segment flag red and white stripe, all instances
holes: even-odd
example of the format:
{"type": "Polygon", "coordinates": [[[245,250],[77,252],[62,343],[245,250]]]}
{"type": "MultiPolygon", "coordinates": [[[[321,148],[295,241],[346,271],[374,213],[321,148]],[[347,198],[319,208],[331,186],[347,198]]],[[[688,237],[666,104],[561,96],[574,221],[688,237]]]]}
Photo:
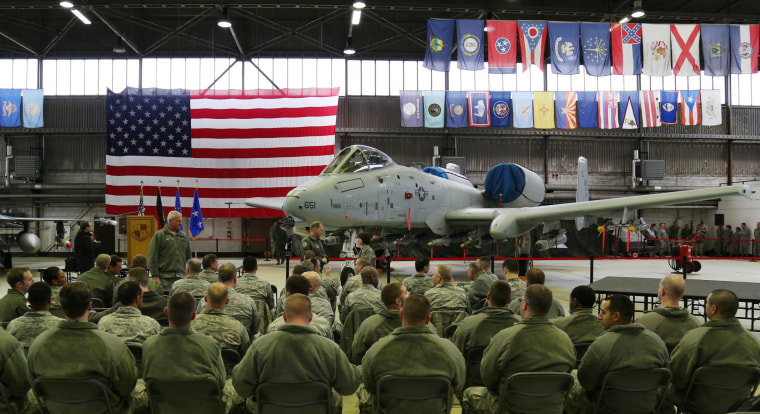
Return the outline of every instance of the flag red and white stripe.
{"type": "Polygon", "coordinates": [[[640,92],[640,103],[641,109],[640,113],[641,117],[641,127],[661,127],[660,102],[660,91],[645,90],[640,92]]]}
{"type": "Polygon", "coordinates": [[[694,24],[671,24],[671,36],[673,72],[676,76],[698,76],[700,73],[700,59],[699,55],[700,35],[700,25],[694,24]]]}
{"type": "MultiPolygon", "coordinates": [[[[280,211],[247,207],[243,202],[250,197],[284,197],[288,191],[321,172],[334,156],[335,130],[339,88],[238,91],[190,91],[190,112],[192,157],[132,155],[122,156],[106,154],[106,214],[128,214],[136,212],[134,195],[140,192],[140,180],[144,181],[145,197],[156,196],[158,182],[171,183],[179,181],[184,215],[190,214],[196,184],[203,197],[203,218],[250,217],[282,216],[280,211]]],[[[173,195],[163,200],[164,204],[173,205],[173,195]]],[[[153,214],[155,206],[146,206],[147,214],[153,214]]]]}
{"type": "Polygon", "coordinates": [[[619,96],[618,92],[610,91],[599,91],[597,94],[598,108],[598,123],[600,129],[614,129],[620,127],[618,112],[619,112],[619,96]]]}

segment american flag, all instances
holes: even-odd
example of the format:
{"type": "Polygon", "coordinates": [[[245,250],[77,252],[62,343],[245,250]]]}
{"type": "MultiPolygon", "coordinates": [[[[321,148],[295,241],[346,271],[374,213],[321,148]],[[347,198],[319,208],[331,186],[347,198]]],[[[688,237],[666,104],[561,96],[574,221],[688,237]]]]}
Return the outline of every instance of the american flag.
{"type": "MultiPolygon", "coordinates": [[[[282,212],[246,207],[243,202],[250,197],[284,197],[288,191],[311,177],[320,173],[333,157],[338,96],[339,88],[235,91],[203,91],[140,89],[129,88],[120,93],[109,92],[107,96],[106,199],[106,214],[135,214],[134,194],[140,190],[140,181],[145,181],[144,192],[146,196],[156,196],[159,181],[185,183],[180,190],[183,205],[192,206],[195,181],[204,199],[204,217],[264,217],[281,216],[282,212]]],[[[146,214],[153,214],[156,206],[145,206],[146,214]]],[[[191,208],[183,208],[183,215],[189,215],[191,208]]],[[[171,199],[162,202],[171,205],[171,199]]]]}

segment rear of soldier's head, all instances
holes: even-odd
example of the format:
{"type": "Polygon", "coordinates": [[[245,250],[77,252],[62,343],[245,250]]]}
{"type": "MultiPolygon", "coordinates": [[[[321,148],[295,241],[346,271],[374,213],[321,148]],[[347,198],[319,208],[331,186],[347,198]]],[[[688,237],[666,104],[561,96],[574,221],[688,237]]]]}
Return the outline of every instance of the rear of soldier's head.
{"type": "Polygon", "coordinates": [[[75,282],[64,285],[59,294],[61,306],[66,317],[72,318],[78,318],[84,315],[88,310],[91,300],[91,288],[87,283],[81,282],[75,282]]]}
{"type": "Polygon", "coordinates": [[[507,270],[508,273],[518,273],[519,268],[519,264],[517,260],[512,258],[508,259],[503,262],[502,268],[507,270]]]}
{"type": "Polygon", "coordinates": [[[526,284],[531,285],[537,284],[542,285],[545,283],[545,274],[541,269],[537,268],[532,268],[527,272],[526,277],[526,284]]]}
{"type": "Polygon", "coordinates": [[[355,260],[355,267],[359,270],[364,268],[365,267],[370,265],[370,262],[368,258],[364,257],[360,257],[355,260]]]}
{"type": "Polygon", "coordinates": [[[219,267],[218,272],[218,280],[223,283],[229,283],[233,282],[235,278],[237,273],[236,266],[231,263],[225,263],[219,267]]]}
{"type": "Polygon", "coordinates": [[[147,258],[143,255],[142,254],[138,254],[133,257],[132,262],[132,266],[133,268],[140,267],[144,269],[148,268],[147,262],[147,258]]]}
{"type": "Polygon", "coordinates": [[[375,281],[378,277],[378,274],[376,269],[369,267],[364,267],[361,272],[361,276],[363,284],[372,284],[374,279],[375,281]]]}
{"type": "Polygon", "coordinates": [[[169,298],[167,306],[167,314],[170,324],[176,327],[181,327],[188,326],[194,317],[196,305],[194,297],[189,292],[177,292],[169,298]]]}
{"type": "Polygon", "coordinates": [[[32,311],[40,311],[49,309],[47,305],[49,304],[52,295],[52,291],[49,285],[44,282],[36,282],[31,285],[28,292],[28,300],[32,311]]]}
{"type": "Polygon", "coordinates": [[[129,306],[133,304],[138,297],[141,297],[143,292],[141,287],[138,282],[132,281],[126,281],[120,285],[117,291],[117,297],[119,302],[123,306],[129,306]]]}
{"type": "Polygon", "coordinates": [[[213,284],[208,288],[206,297],[210,307],[218,308],[222,306],[226,303],[228,297],[229,291],[226,285],[218,282],[213,284]]]}
{"type": "Polygon", "coordinates": [[[446,283],[451,282],[452,278],[452,271],[450,266],[441,264],[441,265],[436,266],[434,273],[439,275],[442,283],[446,283]]]}
{"type": "Polygon", "coordinates": [[[552,292],[549,288],[541,284],[534,284],[527,287],[525,293],[525,300],[527,303],[527,307],[533,316],[546,316],[551,308],[553,300],[552,292]]]}
{"type": "Polygon", "coordinates": [[[582,308],[593,308],[596,298],[595,291],[590,286],[586,285],[580,285],[582,286],[577,286],[571,291],[570,298],[570,302],[572,303],[574,298],[576,300],[578,305],[582,308]]]}
{"type": "Polygon", "coordinates": [[[424,295],[414,294],[408,297],[405,301],[402,310],[402,326],[423,326],[427,324],[431,309],[430,301],[424,295]]]}
{"type": "Polygon", "coordinates": [[[713,319],[730,318],[735,316],[738,309],[739,301],[735,293],[729,290],[723,289],[718,289],[711,292],[706,301],[706,313],[709,319],[713,319]]]}
{"type": "Polygon", "coordinates": [[[508,282],[501,280],[497,280],[490,285],[488,296],[488,301],[491,307],[504,308],[510,303],[511,299],[511,288],[508,282]]]}
{"type": "Polygon", "coordinates": [[[490,257],[486,256],[480,256],[478,259],[478,263],[481,268],[486,271],[490,270],[491,261],[490,257]]]}
{"type": "MultiPolygon", "coordinates": [[[[635,309],[633,302],[626,296],[618,294],[612,295],[605,298],[607,312],[612,319],[617,312],[620,316],[619,325],[629,324],[633,321],[635,309]]],[[[605,321],[602,319],[603,325],[605,325],[605,321]]],[[[609,324],[604,328],[608,328],[609,324]]],[[[604,318],[607,315],[603,315],[604,318]]]]}
{"type": "Polygon", "coordinates": [[[198,259],[192,258],[186,262],[186,273],[189,275],[197,275],[201,272],[202,268],[202,264],[201,263],[198,259]]]}
{"type": "Polygon", "coordinates": [[[424,257],[420,257],[415,260],[415,271],[420,272],[424,271],[424,268],[429,266],[430,262],[429,258],[424,257]]]}
{"type": "Polygon", "coordinates": [[[305,277],[301,275],[291,275],[286,281],[286,292],[291,295],[296,294],[308,295],[310,290],[310,284],[309,280],[305,277]]]}
{"type": "Polygon", "coordinates": [[[312,250],[307,250],[304,254],[304,260],[310,261],[312,259],[316,258],[316,253],[312,250]]]}
{"type": "Polygon", "coordinates": [[[249,273],[253,272],[257,270],[257,259],[252,256],[248,256],[243,259],[242,268],[245,273],[249,273]]]}
{"type": "Polygon", "coordinates": [[[307,295],[299,294],[292,294],[284,301],[284,319],[289,323],[294,323],[304,325],[308,325],[311,319],[311,300],[307,295]]]}
{"type": "Polygon", "coordinates": [[[218,259],[216,255],[212,254],[208,254],[203,257],[202,264],[203,269],[209,269],[216,263],[218,259]]]}
{"type": "Polygon", "coordinates": [[[295,275],[300,275],[308,271],[308,270],[305,265],[297,264],[299,265],[295,265],[293,268],[292,274],[295,275]]]}
{"type": "Polygon", "coordinates": [[[95,266],[100,269],[104,270],[108,267],[111,262],[111,256],[107,254],[101,254],[96,257],[95,262],[95,266]]]}
{"type": "Polygon", "coordinates": [[[148,287],[148,280],[149,280],[147,271],[141,267],[133,267],[127,274],[127,280],[133,281],[137,283],[142,287],[148,287]]]}
{"type": "Polygon", "coordinates": [[[686,286],[685,281],[681,275],[675,274],[671,274],[664,276],[660,283],[660,287],[664,290],[665,296],[672,301],[679,301],[684,295],[686,286]]]}

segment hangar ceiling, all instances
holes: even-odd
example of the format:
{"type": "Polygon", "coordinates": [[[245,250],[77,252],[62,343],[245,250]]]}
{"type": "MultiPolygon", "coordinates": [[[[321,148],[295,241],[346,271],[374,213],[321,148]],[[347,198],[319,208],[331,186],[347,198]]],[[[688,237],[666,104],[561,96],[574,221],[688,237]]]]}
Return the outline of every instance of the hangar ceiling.
{"type": "MultiPolygon", "coordinates": [[[[341,57],[349,34],[353,0],[304,2],[297,1],[216,3],[200,1],[144,1],[74,0],[74,6],[93,22],[89,25],[83,24],[56,0],[0,0],[0,58],[39,58],[232,57],[247,59],[254,57],[341,57]],[[222,29],[216,25],[225,9],[233,29],[222,29]],[[114,53],[120,38],[126,53],[114,53]]],[[[524,20],[529,19],[567,21],[616,22],[633,9],[633,0],[509,0],[431,1],[423,0],[389,1],[367,0],[360,25],[351,28],[352,44],[357,52],[354,58],[421,59],[424,53],[427,18],[524,20]]],[[[643,0],[642,6],[647,12],[642,22],[667,23],[691,22],[702,23],[760,23],[760,3],[756,0],[643,0]]]]}

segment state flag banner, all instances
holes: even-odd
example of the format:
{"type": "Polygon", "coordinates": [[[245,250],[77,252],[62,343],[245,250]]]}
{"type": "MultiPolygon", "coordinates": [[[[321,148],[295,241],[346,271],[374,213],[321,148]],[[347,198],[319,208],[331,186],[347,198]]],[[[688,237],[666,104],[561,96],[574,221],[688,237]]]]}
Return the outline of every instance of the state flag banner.
{"type": "Polygon", "coordinates": [[[517,41],[517,21],[512,21],[486,20],[488,48],[488,72],[498,74],[516,74],[517,41]]]}
{"type": "Polygon", "coordinates": [[[641,45],[642,43],[642,25],[639,23],[628,23],[624,24],[612,23],[610,32],[612,53],[613,74],[620,75],[636,75],[641,74],[642,70],[641,45]]]}
{"type": "Polygon", "coordinates": [[[662,124],[677,124],[678,119],[677,116],[678,91],[660,91],[661,113],[661,120],[662,124]]]}
{"type": "Polygon", "coordinates": [[[519,34],[522,57],[523,71],[527,71],[531,63],[534,64],[542,71],[544,71],[544,50],[546,38],[547,21],[518,21],[519,34]]]}
{"type": "Polygon", "coordinates": [[[651,76],[666,76],[671,75],[671,53],[670,30],[670,25],[666,24],[642,24],[643,74],[651,76]]]}
{"type": "Polygon", "coordinates": [[[469,113],[469,125],[473,127],[485,127],[490,126],[490,111],[489,92],[485,91],[474,91],[467,93],[469,113]]]}
{"type": "Polygon", "coordinates": [[[0,89],[0,101],[2,104],[2,114],[0,117],[0,127],[21,127],[21,114],[22,104],[21,89],[0,89]]]}
{"type": "MultiPolygon", "coordinates": [[[[292,189],[319,174],[334,157],[336,119],[339,88],[226,91],[196,91],[129,88],[119,93],[108,92],[106,99],[106,214],[114,215],[135,213],[134,195],[140,191],[140,182],[145,181],[144,192],[147,197],[157,195],[157,183],[195,182],[204,197],[204,214],[206,218],[237,217],[281,217],[282,211],[250,208],[245,205],[245,200],[252,197],[282,198],[292,189]]],[[[180,190],[183,215],[189,216],[193,202],[194,188],[187,187],[180,190]]],[[[162,205],[173,205],[173,196],[163,197],[162,205]]],[[[146,206],[147,214],[153,214],[154,207],[146,206]]]]}
{"type": "Polygon", "coordinates": [[[579,56],[580,52],[579,37],[580,27],[579,23],[553,22],[549,22],[548,26],[552,73],[558,74],[571,75],[579,73],[579,56]]]}
{"type": "Polygon", "coordinates": [[[701,123],[700,94],[700,90],[688,90],[686,91],[680,91],[681,97],[681,125],[698,125],[701,123]]]}
{"type": "Polygon", "coordinates": [[[577,105],[578,97],[577,92],[555,92],[555,104],[556,127],[560,129],[576,129],[578,126],[577,105]]]}
{"type": "Polygon", "coordinates": [[[511,93],[499,91],[497,92],[492,91],[490,94],[491,118],[491,126],[498,127],[508,127],[511,123],[511,93]]]}
{"type": "Polygon", "coordinates": [[[744,74],[750,74],[758,72],[758,52],[760,48],[760,25],[731,25],[729,30],[730,34],[731,60],[731,73],[744,74]]]}
{"type": "Polygon", "coordinates": [[[422,91],[412,90],[402,90],[400,93],[401,127],[423,127],[424,122],[423,107],[423,96],[422,91]]]}
{"type": "Polygon", "coordinates": [[[484,49],[483,45],[484,25],[484,20],[479,20],[457,19],[456,23],[458,43],[457,51],[458,59],[458,69],[474,71],[484,69],[484,49]]]}
{"type": "Polygon", "coordinates": [[[610,43],[610,26],[606,23],[581,23],[581,42],[583,50],[583,59],[587,74],[593,76],[607,76],[611,74],[610,43]]]}
{"type": "Polygon", "coordinates": [[[551,129],[555,128],[554,109],[554,92],[533,92],[534,116],[534,128],[539,129],[551,129]]]}
{"type": "Polygon", "coordinates": [[[696,76],[700,75],[700,58],[699,54],[700,34],[700,25],[694,24],[671,24],[671,37],[672,53],[673,73],[677,76],[696,76]]]}
{"type": "Polygon", "coordinates": [[[704,61],[704,67],[705,75],[710,76],[725,76],[729,74],[730,66],[729,41],[729,25],[701,25],[702,49],[702,53],[704,61]]]}
{"type": "Polygon", "coordinates": [[[622,129],[638,129],[640,125],[639,106],[639,91],[621,91],[619,94],[620,103],[619,108],[620,124],[622,129]]]}
{"type": "Polygon", "coordinates": [[[425,110],[424,117],[424,124],[426,128],[443,128],[445,123],[445,117],[444,113],[445,103],[445,91],[424,91],[424,106],[425,110]]]}
{"type": "Polygon", "coordinates": [[[640,94],[641,120],[640,126],[649,128],[661,126],[660,103],[660,92],[658,91],[646,90],[648,91],[641,91],[640,94]]]}
{"type": "Polygon", "coordinates": [[[428,69],[436,71],[448,72],[450,65],[454,42],[455,20],[445,19],[427,19],[427,43],[423,66],[428,69]]]}
{"type": "Polygon", "coordinates": [[[599,128],[598,117],[598,113],[597,92],[589,91],[582,91],[577,93],[578,98],[578,102],[577,106],[578,110],[578,126],[581,128],[599,128]]]}
{"type": "Polygon", "coordinates": [[[22,91],[23,109],[23,126],[26,128],[40,128],[44,127],[43,107],[44,93],[42,89],[26,89],[22,91]]]}
{"type": "Polygon", "coordinates": [[[533,128],[533,122],[534,120],[533,115],[532,92],[512,92],[513,111],[513,128],[533,128]]]}
{"type": "Polygon", "coordinates": [[[598,111],[598,124],[600,129],[615,129],[620,127],[618,115],[619,97],[619,93],[612,91],[597,91],[598,111]]]}
{"type": "Polygon", "coordinates": [[[463,128],[468,126],[468,106],[467,91],[446,91],[446,127],[453,128],[463,128]]]}
{"type": "Polygon", "coordinates": [[[721,90],[701,90],[702,116],[702,125],[709,126],[716,126],[722,124],[721,93],[721,90]]]}

